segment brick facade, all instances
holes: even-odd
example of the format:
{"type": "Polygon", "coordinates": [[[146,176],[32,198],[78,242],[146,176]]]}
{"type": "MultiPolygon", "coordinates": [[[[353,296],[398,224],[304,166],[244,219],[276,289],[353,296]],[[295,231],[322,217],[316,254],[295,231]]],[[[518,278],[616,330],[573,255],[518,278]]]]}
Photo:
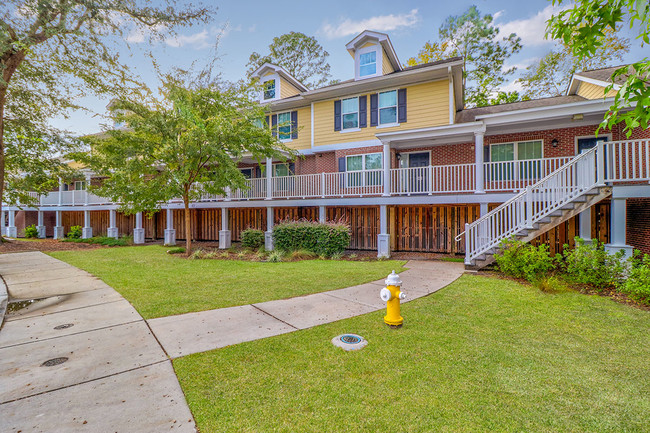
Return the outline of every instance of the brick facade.
{"type": "Polygon", "coordinates": [[[647,254],[650,254],[650,199],[627,199],[627,219],[626,236],[627,244],[647,254]]]}

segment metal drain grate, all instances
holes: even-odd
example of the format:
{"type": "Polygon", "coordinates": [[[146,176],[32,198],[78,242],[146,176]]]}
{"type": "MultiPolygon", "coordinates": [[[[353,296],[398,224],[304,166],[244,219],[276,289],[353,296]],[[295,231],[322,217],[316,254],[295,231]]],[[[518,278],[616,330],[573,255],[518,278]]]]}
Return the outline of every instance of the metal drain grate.
{"type": "Polygon", "coordinates": [[[59,365],[69,360],[68,359],[67,357],[60,357],[58,358],[54,358],[46,361],[40,366],[44,367],[49,367],[59,365]]]}
{"type": "Polygon", "coordinates": [[[336,337],[332,339],[332,344],[343,349],[347,351],[357,350],[361,349],[367,345],[368,343],[364,338],[358,335],[354,334],[344,334],[336,337]]]}
{"type": "Polygon", "coordinates": [[[55,330],[61,330],[69,328],[74,326],[74,324],[70,323],[66,324],[59,325],[53,328],[55,330]]]}
{"type": "Polygon", "coordinates": [[[341,339],[344,343],[353,344],[357,344],[361,342],[362,338],[358,336],[349,334],[340,337],[341,339]]]}

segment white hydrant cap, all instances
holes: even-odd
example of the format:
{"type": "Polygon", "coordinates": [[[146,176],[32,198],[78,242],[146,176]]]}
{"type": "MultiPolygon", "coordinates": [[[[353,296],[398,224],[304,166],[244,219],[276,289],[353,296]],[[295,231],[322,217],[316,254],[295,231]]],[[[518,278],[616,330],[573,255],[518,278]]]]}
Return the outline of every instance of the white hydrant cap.
{"type": "Polygon", "coordinates": [[[396,286],[401,286],[402,282],[398,274],[396,274],[394,270],[392,272],[385,281],[386,286],[387,285],[396,286]]]}

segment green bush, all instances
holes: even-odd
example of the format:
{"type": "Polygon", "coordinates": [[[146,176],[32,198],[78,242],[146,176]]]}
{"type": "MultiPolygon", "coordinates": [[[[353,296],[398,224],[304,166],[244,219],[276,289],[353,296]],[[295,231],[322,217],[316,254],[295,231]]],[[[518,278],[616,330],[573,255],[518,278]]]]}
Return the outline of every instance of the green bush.
{"type": "Polygon", "coordinates": [[[619,291],[626,294],[631,298],[641,302],[647,305],[650,305],[650,255],[646,254],[642,256],[638,251],[635,251],[635,255],[630,261],[630,267],[628,277],[623,283],[619,285],[619,291]]]}
{"type": "Polygon", "coordinates": [[[522,278],[532,282],[537,282],[548,274],[554,267],[554,262],[549,253],[548,246],[544,244],[536,247],[524,242],[512,239],[501,242],[501,252],[494,257],[501,272],[516,278],[522,278]]]}
{"type": "Polygon", "coordinates": [[[572,250],[565,244],[563,253],[561,256],[563,268],[568,282],[581,285],[586,285],[600,290],[617,286],[622,280],[625,270],[625,265],[622,259],[625,252],[621,251],[615,254],[610,254],[605,250],[604,245],[596,240],[586,242],[582,239],[576,237],[576,246],[572,250]]]}
{"type": "Polygon", "coordinates": [[[312,252],[320,256],[330,257],[337,254],[342,254],[349,245],[350,241],[350,234],[348,225],[337,223],[321,223],[304,220],[297,221],[286,221],[276,225],[273,229],[273,239],[275,248],[289,252],[300,250],[304,250],[312,252]]]}
{"type": "Polygon", "coordinates": [[[27,226],[24,230],[24,236],[27,238],[37,238],[38,236],[38,230],[34,224],[33,224],[29,226],[27,226]]]}
{"type": "Polygon", "coordinates": [[[77,225],[75,226],[71,226],[69,231],[66,236],[70,239],[78,239],[82,237],[82,227],[77,225]]]}
{"type": "Polygon", "coordinates": [[[186,250],[182,247],[174,247],[167,250],[168,255],[169,254],[184,254],[186,250]]]}
{"type": "Polygon", "coordinates": [[[265,233],[261,230],[249,228],[241,232],[241,242],[242,246],[253,249],[257,249],[264,245],[265,241],[265,233]]]}

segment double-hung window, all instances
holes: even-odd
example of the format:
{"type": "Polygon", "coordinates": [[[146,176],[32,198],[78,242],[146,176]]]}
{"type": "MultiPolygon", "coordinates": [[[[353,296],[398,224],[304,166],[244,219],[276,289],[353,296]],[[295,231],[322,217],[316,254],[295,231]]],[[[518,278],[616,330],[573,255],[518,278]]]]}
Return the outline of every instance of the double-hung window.
{"type": "Polygon", "coordinates": [[[85,190],[86,188],[86,181],[75,181],[74,184],[74,189],[77,190],[85,190]]]}
{"type": "Polygon", "coordinates": [[[264,100],[274,99],[276,94],[275,87],[275,79],[267,80],[264,84],[264,88],[263,92],[264,100]]]}
{"type": "Polygon", "coordinates": [[[379,99],[378,103],[379,113],[379,125],[389,125],[397,123],[397,90],[392,90],[394,91],[390,91],[379,93],[379,99]]]}
{"type": "Polygon", "coordinates": [[[359,97],[354,97],[356,98],[351,98],[342,100],[341,104],[342,116],[342,130],[346,130],[357,129],[359,126],[359,97]]]}
{"type": "Polygon", "coordinates": [[[507,180],[516,177],[527,179],[541,178],[541,161],[529,161],[543,158],[543,144],[542,140],[531,140],[518,142],[493,144],[490,147],[490,162],[506,162],[513,161],[509,164],[492,164],[492,174],[493,180],[507,180]]]}
{"type": "Polygon", "coordinates": [[[377,51],[371,51],[366,53],[360,54],[359,59],[359,75],[360,77],[375,75],[377,72],[377,51]]]}
{"type": "Polygon", "coordinates": [[[382,153],[373,153],[371,154],[356,155],[346,156],[347,186],[372,186],[381,185],[382,181],[383,156],[382,153]]]}
{"type": "Polygon", "coordinates": [[[288,112],[278,114],[278,136],[280,140],[290,140],[292,131],[291,120],[291,114],[292,113],[288,112]]]}

